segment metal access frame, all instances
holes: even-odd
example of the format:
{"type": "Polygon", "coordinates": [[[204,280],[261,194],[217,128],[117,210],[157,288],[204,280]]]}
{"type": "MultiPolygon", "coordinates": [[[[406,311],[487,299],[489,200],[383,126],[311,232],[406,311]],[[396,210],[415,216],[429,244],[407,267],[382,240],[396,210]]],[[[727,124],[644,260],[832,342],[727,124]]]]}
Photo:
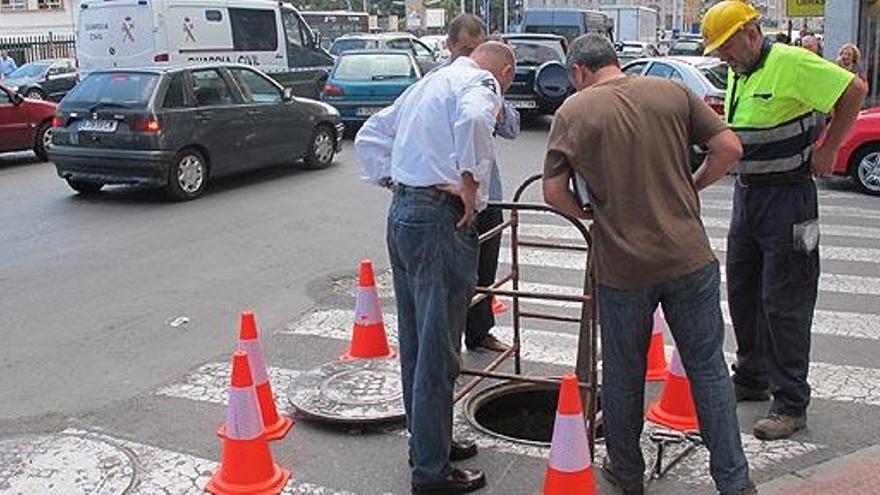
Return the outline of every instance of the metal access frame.
{"type": "Polygon", "coordinates": [[[559,386],[560,378],[523,375],[521,364],[521,319],[538,319],[579,324],[577,356],[575,374],[579,379],[591,457],[594,452],[598,412],[598,336],[596,295],[596,282],[592,254],[592,238],[589,228],[581,220],[565,214],[547,205],[523,202],[522,198],[528,187],[542,179],[542,174],[536,174],[526,179],[516,191],[511,202],[490,202],[488,206],[511,212],[508,219],[479,237],[480,244],[496,236],[501,236],[508,227],[511,233],[511,259],[510,270],[488,287],[477,286],[470,307],[494,295],[512,298],[513,341],[510,349],[502,353],[483,369],[462,369],[461,374],[474,377],[455,392],[454,402],[458,402],[487,378],[510,381],[559,386]],[[519,248],[530,248],[581,252],[585,256],[583,295],[569,295],[520,290],[519,248]],[[562,218],[581,234],[584,242],[560,243],[522,240],[518,231],[521,212],[542,213],[562,218]],[[520,307],[520,299],[572,302],[581,304],[581,314],[579,318],[556,314],[525,311],[520,307]],[[514,361],[514,373],[503,373],[496,370],[512,356],[514,361]],[[501,288],[510,281],[512,289],[501,288]]]}

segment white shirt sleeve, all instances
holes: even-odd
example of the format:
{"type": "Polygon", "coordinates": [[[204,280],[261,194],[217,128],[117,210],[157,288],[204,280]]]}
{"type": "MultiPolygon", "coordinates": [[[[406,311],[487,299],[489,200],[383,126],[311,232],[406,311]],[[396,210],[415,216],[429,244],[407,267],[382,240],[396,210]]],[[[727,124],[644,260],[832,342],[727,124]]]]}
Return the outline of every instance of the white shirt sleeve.
{"type": "Polygon", "coordinates": [[[370,117],[364,124],[357,134],[354,143],[356,152],[365,173],[364,179],[374,184],[378,184],[391,177],[391,157],[397,126],[397,120],[399,104],[404,97],[400,96],[393,104],[370,117]]]}
{"type": "Polygon", "coordinates": [[[470,172],[483,188],[488,187],[488,182],[494,160],[494,143],[493,134],[498,113],[502,105],[502,99],[499,94],[497,81],[489,75],[464,87],[459,96],[456,118],[453,129],[453,135],[456,165],[459,173],[470,172]]]}

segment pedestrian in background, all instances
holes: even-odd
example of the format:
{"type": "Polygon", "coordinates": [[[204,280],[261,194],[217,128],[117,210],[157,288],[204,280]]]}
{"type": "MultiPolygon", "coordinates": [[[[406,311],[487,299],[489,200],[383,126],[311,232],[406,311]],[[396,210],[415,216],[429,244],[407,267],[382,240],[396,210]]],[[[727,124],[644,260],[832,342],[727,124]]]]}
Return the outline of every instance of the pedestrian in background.
{"type": "Polygon", "coordinates": [[[17,69],[17,66],[15,60],[11,58],[6,50],[0,50],[0,79],[4,79],[17,69]]]}
{"type": "Polygon", "coordinates": [[[715,55],[730,66],[725,105],[725,117],[743,144],[744,156],[732,171],[736,175],[730,228],[727,243],[727,283],[729,308],[737,342],[737,356],[733,378],[737,400],[765,401],[774,398],[767,416],[754,424],[753,433],[761,440],[785,439],[806,426],[806,411],[811,398],[808,377],[812,323],[819,282],[819,235],[817,190],[813,177],[830,176],[840,144],[861,108],[867,89],[863,81],[835,64],[798,48],[765,42],[759,23],[760,12],[740,0],[723,0],[709,9],[702,20],[702,31],[706,44],[705,55],[715,55]],[[826,113],[835,113],[821,143],[814,145],[817,132],[816,112],[826,113]]]}
{"type": "Polygon", "coordinates": [[[643,423],[646,364],[656,307],[661,304],[690,381],[701,432],[711,455],[710,469],[717,488],[723,495],[755,493],[741,442],[734,397],[722,350],[724,326],[720,305],[720,271],[701,220],[697,191],[722,178],[741,155],[740,143],[714,111],[683,84],[662,78],[627,78],[621,71],[613,44],[604,36],[589,33],[576,39],[566,55],[570,78],[578,92],[567,99],[554,115],[544,165],[543,193],[546,203],[576,218],[588,218],[568,184],[573,173],[580,173],[589,189],[595,221],[593,231],[603,363],[602,404],[607,452],[603,473],[626,494],[643,494],[645,464],[640,445],[643,423]],[[704,163],[692,177],[688,156],[693,145],[705,145],[710,151],[704,163]]]}
{"type": "Polygon", "coordinates": [[[822,53],[821,45],[819,40],[814,34],[809,34],[801,38],[801,47],[821,57],[822,53]]]}
{"type": "MultiPolygon", "coordinates": [[[[498,352],[506,351],[509,347],[489,332],[496,324],[492,306],[492,297],[487,297],[468,310],[464,341],[467,348],[473,350],[482,348],[498,352]]],[[[486,40],[483,22],[474,14],[461,14],[453,19],[449,25],[447,45],[451,54],[450,63],[461,56],[469,56],[475,47],[486,40]]],[[[501,244],[501,234],[480,244],[480,250],[477,274],[477,285],[483,287],[492,285],[496,279],[499,253],[501,244]]],[[[505,100],[495,128],[496,135],[506,139],[515,139],[520,133],[520,114],[510,103],[505,100]]],[[[488,207],[479,213],[475,221],[475,226],[479,235],[486,233],[503,222],[503,214],[500,209],[488,207]]],[[[504,198],[500,172],[497,161],[493,162],[489,186],[489,201],[500,201],[504,198]]],[[[493,35],[493,39],[501,37],[493,35]]]]}
{"type": "Polygon", "coordinates": [[[785,44],[787,45],[791,43],[791,39],[790,38],[786,33],[780,32],[776,34],[775,38],[775,42],[785,44]]]}
{"type": "Polygon", "coordinates": [[[390,106],[368,119],[355,138],[355,148],[369,178],[376,184],[389,184],[394,193],[388,214],[387,240],[397,306],[402,388],[410,441],[412,493],[465,493],[484,487],[486,480],[482,471],[453,468],[449,462],[475,456],[476,444],[452,441],[453,391],[460,368],[461,335],[464,330],[468,304],[474,292],[479,252],[478,236],[472,224],[478,211],[485,209],[494,154],[494,130],[503,95],[512,82],[516,66],[510,47],[490,41],[479,46],[470,57],[462,57],[411,86],[390,106]]]}
{"type": "Polygon", "coordinates": [[[845,43],[840,49],[836,61],[839,66],[857,75],[864,80],[865,78],[865,74],[860,65],[861,53],[857,46],[852,43],[845,43]]]}

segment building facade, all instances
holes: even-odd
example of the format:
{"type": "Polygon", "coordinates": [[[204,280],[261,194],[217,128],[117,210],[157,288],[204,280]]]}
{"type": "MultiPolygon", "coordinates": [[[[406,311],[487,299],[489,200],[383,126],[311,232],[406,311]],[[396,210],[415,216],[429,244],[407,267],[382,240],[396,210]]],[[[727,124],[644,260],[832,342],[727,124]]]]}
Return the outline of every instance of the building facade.
{"type": "Polygon", "coordinates": [[[74,31],[75,4],[77,0],[0,0],[0,36],[43,35],[50,33],[58,35],[71,35],[74,31]]]}

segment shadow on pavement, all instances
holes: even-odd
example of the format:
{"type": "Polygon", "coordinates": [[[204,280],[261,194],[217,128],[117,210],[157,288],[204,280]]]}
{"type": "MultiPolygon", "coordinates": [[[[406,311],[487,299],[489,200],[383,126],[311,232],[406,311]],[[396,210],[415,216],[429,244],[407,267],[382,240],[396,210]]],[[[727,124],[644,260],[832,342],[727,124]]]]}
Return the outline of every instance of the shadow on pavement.
{"type": "Polygon", "coordinates": [[[16,167],[47,163],[40,160],[36,155],[31,152],[15,152],[17,153],[0,154],[0,170],[10,169],[16,167]]]}

